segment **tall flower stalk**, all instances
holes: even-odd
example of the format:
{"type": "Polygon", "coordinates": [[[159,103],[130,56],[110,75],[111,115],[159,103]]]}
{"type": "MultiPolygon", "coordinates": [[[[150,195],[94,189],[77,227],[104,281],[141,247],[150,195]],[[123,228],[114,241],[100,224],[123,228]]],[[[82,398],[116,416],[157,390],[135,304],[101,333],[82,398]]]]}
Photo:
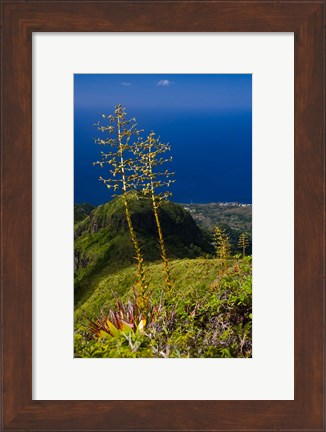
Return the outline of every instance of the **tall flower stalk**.
{"type": "Polygon", "coordinates": [[[106,164],[111,166],[110,173],[112,176],[106,179],[100,176],[100,179],[107,187],[115,192],[120,191],[122,195],[122,199],[131,240],[135,251],[135,258],[137,269],[136,276],[137,274],[136,293],[138,306],[142,309],[145,305],[146,301],[145,293],[147,289],[144,267],[144,261],[139,243],[132,222],[129,205],[128,196],[129,191],[136,188],[139,182],[137,172],[135,169],[133,155],[133,144],[130,139],[140,136],[141,131],[137,129],[136,119],[134,118],[128,120],[125,108],[120,104],[115,107],[114,114],[108,116],[101,114],[102,118],[106,124],[96,123],[97,129],[104,133],[108,133],[110,137],[105,139],[99,138],[94,141],[98,144],[111,147],[113,150],[107,153],[101,151],[101,160],[94,162],[94,165],[99,165],[103,168],[106,164]]]}
{"type": "Polygon", "coordinates": [[[246,254],[246,248],[248,247],[249,243],[248,237],[247,237],[246,233],[241,233],[239,237],[238,246],[241,250],[242,248],[242,257],[244,258],[246,254]]]}
{"type": "Polygon", "coordinates": [[[175,174],[167,170],[158,172],[157,167],[161,166],[165,163],[171,161],[173,157],[164,158],[162,155],[171,149],[169,145],[161,142],[159,137],[156,138],[155,133],[151,131],[146,140],[139,139],[135,144],[135,153],[137,160],[137,164],[136,168],[139,173],[139,179],[143,193],[150,196],[152,203],[153,211],[157,228],[159,244],[163,263],[163,269],[165,276],[165,284],[168,294],[172,292],[173,284],[168,257],[162,229],[159,216],[159,207],[168,197],[172,195],[170,191],[157,192],[157,188],[167,188],[175,181],[169,178],[175,174]]]}
{"type": "Polygon", "coordinates": [[[230,256],[230,244],[229,237],[225,230],[220,228],[221,227],[216,226],[214,232],[216,254],[220,261],[223,267],[226,265],[226,261],[230,256]]]}

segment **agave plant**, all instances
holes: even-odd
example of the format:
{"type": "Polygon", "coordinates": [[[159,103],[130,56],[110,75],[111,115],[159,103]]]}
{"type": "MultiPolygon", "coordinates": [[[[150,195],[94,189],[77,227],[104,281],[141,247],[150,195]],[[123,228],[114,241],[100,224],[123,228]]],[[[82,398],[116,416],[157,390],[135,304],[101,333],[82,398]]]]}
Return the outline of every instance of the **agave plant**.
{"type": "Polygon", "coordinates": [[[95,321],[89,320],[89,331],[94,339],[100,339],[110,337],[116,337],[122,335],[127,336],[132,332],[137,334],[144,331],[145,327],[151,324],[154,320],[159,310],[159,305],[151,306],[146,314],[140,313],[136,301],[134,302],[129,301],[125,304],[120,303],[116,297],[116,310],[110,309],[108,315],[101,314],[95,321]]]}

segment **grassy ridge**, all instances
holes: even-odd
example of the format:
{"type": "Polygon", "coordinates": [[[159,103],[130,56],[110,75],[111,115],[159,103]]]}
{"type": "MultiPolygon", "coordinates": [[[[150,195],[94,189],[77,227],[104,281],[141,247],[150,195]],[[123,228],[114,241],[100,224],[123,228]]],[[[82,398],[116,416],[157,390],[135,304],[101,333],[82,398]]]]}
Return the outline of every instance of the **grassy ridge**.
{"type": "MultiPolygon", "coordinates": [[[[96,208],[80,222],[75,224],[75,304],[78,305],[91,295],[98,281],[105,276],[130,266],[134,261],[134,251],[127,225],[123,204],[121,197],[117,197],[113,200],[96,208]]],[[[170,258],[193,258],[206,255],[215,251],[209,240],[197,226],[190,214],[177,204],[167,202],[160,207],[159,212],[167,250],[170,258]]],[[[150,200],[136,194],[130,197],[130,209],[132,221],[146,262],[154,262],[160,259],[160,251],[157,238],[157,229],[150,200]]],[[[76,215],[80,214],[79,207],[76,215]]]]}

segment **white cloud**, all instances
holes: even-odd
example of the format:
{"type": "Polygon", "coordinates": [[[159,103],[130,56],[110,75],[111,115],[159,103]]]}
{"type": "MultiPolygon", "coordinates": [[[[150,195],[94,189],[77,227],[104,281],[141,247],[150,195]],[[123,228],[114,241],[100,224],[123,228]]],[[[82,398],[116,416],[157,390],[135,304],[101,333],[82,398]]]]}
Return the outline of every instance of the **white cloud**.
{"type": "Polygon", "coordinates": [[[129,82],[122,82],[121,85],[124,86],[131,86],[131,83],[129,82]]]}
{"type": "Polygon", "coordinates": [[[162,80],[161,80],[157,82],[157,86],[171,86],[169,85],[173,84],[173,82],[166,79],[162,80]]]}

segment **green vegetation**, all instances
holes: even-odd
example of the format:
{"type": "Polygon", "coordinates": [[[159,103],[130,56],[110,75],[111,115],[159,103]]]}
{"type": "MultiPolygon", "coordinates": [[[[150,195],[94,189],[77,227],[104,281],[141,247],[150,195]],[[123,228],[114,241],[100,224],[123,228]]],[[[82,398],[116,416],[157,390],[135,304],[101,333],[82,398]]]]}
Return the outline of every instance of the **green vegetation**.
{"type": "MultiPolygon", "coordinates": [[[[98,280],[118,270],[131,266],[134,260],[134,251],[130,238],[122,199],[120,195],[111,201],[96,208],[82,221],[75,225],[75,305],[91,294],[98,280]]],[[[180,206],[171,202],[165,202],[158,208],[162,229],[165,234],[165,242],[168,255],[172,258],[190,258],[203,257],[214,252],[214,248],[210,242],[210,238],[206,237],[197,226],[190,214],[180,206]]],[[[143,252],[145,262],[153,262],[160,259],[160,250],[157,240],[157,229],[152,207],[151,199],[135,192],[129,192],[129,205],[132,222],[143,252]]]]}
{"type": "Polygon", "coordinates": [[[133,286],[136,280],[133,264],[133,251],[121,197],[117,197],[108,203],[95,209],[82,221],[75,225],[75,254],[76,260],[75,287],[76,291],[75,320],[75,357],[251,357],[251,256],[243,259],[229,257],[221,267],[221,259],[214,257],[214,248],[196,225],[189,213],[177,204],[166,202],[159,209],[160,217],[166,236],[166,242],[170,258],[171,276],[174,281],[173,298],[163,304],[164,281],[155,221],[150,198],[136,193],[130,193],[129,201],[132,219],[138,236],[141,240],[146,262],[144,269],[149,281],[150,302],[145,318],[135,310],[135,321],[126,316],[125,326],[135,323],[131,331],[124,332],[120,327],[113,337],[104,334],[97,339],[91,331],[91,321],[109,320],[113,325],[112,312],[118,313],[117,299],[122,306],[136,307],[133,286]],[[142,319],[146,319],[143,328],[138,328],[142,319]]]}
{"type": "Polygon", "coordinates": [[[239,236],[243,233],[245,233],[249,244],[246,247],[246,252],[250,255],[252,251],[251,239],[252,235],[252,205],[248,204],[230,203],[207,203],[205,204],[181,204],[192,216],[200,228],[210,234],[213,234],[216,226],[218,226],[226,232],[229,237],[231,250],[235,255],[239,250],[238,244],[239,236]]]}
{"type": "Polygon", "coordinates": [[[192,204],[182,204],[182,206],[188,210],[201,228],[212,231],[216,225],[224,225],[229,227],[234,230],[249,232],[251,232],[252,224],[252,205],[248,204],[230,203],[216,203],[196,204],[190,203],[192,204]]]}
{"type": "Polygon", "coordinates": [[[81,221],[87,217],[95,208],[96,207],[92,205],[87,203],[83,203],[81,204],[75,204],[74,209],[74,222],[75,224],[81,221]]]}
{"type": "Polygon", "coordinates": [[[174,300],[167,305],[159,308],[164,278],[160,263],[149,264],[146,269],[151,281],[152,305],[158,305],[159,309],[154,321],[148,320],[142,331],[116,334],[116,337],[104,337],[98,340],[93,338],[89,326],[88,319],[95,320],[99,317],[110,316],[110,309],[116,309],[115,293],[121,303],[126,304],[133,298],[132,284],[134,279],[132,267],[121,270],[98,281],[92,295],[75,310],[75,356],[81,357],[251,357],[251,302],[252,298],[251,283],[251,258],[247,257],[243,260],[230,259],[223,275],[218,275],[219,265],[218,259],[207,259],[203,258],[175,260],[171,263],[173,268],[172,272],[175,282],[174,300]]]}

